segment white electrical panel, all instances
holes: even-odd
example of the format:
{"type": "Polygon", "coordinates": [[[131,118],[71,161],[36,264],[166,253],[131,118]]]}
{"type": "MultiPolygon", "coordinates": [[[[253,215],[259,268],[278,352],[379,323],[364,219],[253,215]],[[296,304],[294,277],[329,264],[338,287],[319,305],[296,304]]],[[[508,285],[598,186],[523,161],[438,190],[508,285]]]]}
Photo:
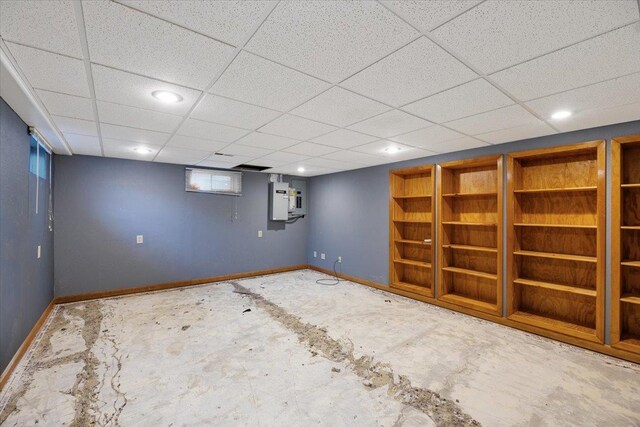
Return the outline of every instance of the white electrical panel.
{"type": "Polygon", "coordinates": [[[284,182],[271,182],[269,185],[269,219],[275,221],[285,221],[289,219],[289,184],[284,182]]]}

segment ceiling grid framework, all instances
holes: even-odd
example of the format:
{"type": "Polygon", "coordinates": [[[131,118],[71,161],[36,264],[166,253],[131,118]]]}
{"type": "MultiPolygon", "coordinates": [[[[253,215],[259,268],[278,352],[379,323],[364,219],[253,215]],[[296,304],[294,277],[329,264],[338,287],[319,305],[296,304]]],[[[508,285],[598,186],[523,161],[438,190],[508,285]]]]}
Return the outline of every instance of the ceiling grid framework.
{"type": "Polygon", "coordinates": [[[120,0],[97,3],[68,0],[49,2],[3,0],[0,4],[0,47],[53,127],[54,133],[73,153],[224,168],[243,163],[270,167],[266,172],[317,175],[541,136],[556,133],[640,119],[640,56],[634,46],[640,45],[640,0],[580,0],[568,4],[559,0],[540,2],[486,0],[380,1],[376,2],[268,1],[201,2],[120,0]],[[150,95],[159,89],[179,94],[183,99],[177,104],[162,104],[150,95]],[[561,108],[574,114],[561,122],[550,117],[561,108]]]}

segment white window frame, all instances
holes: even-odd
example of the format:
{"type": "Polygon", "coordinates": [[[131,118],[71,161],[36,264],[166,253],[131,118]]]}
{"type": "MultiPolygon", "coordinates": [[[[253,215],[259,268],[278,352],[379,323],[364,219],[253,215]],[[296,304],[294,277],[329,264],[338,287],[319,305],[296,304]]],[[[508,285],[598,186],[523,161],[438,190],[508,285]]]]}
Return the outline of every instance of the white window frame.
{"type": "Polygon", "coordinates": [[[185,191],[190,192],[238,196],[242,196],[242,172],[231,171],[210,169],[189,168],[185,168],[185,191]],[[209,190],[195,189],[190,185],[190,178],[192,173],[204,174],[209,175],[212,177],[227,177],[231,179],[232,183],[232,189],[231,191],[220,189],[213,189],[209,190]]]}

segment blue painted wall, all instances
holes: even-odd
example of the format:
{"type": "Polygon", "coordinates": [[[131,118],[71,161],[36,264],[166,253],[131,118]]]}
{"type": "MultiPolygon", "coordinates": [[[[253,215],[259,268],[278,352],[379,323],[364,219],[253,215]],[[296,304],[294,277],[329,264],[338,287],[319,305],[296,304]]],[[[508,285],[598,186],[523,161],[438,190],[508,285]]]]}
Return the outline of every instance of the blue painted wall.
{"type": "Polygon", "coordinates": [[[48,181],[40,178],[39,195],[39,214],[35,215],[36,189],[36,176],[29,171],[30,141],[26,125],[1,97],[0,100],[0,371],[4,370],[9,362],[53,297],[53,234],[48,230],[47,215],[48,181]],[[41,245],[41,259],[36,258],[36,246],[41,245]]]}
{"type": "Polygon", "coordinates": [[[308,232],[308,217],[286,226],[268,221],[268,174],[243,172],[243,197],[188,192],[184,190],[184,166],[167,164],[83,156],[55,156],[55,296],[64,296],[168,282],[179,281],[300,264],[305,264],[308,232]],[[136,244],[137,234],[144,235],[144,244],[136,244]],[[257,230],[263,230],[263,238],[257,238],[257,230]],[[232,219],[237,204],[237,219],[232,219]]]}
{"type": "Polygon", "coordinates": [[[440,163],[453,160],[554,146],[640,133],[640,121],[627,123],[567,133],[452,153],[367,168],[335,174],[313,177],[310,182],[310,229],[308,253],[309,263],[323,268],[332,269],[334,260],[339,256],[343,256],[343,263],[337,267],[346,274],[388,285],[388,227],[389,193],[388,170],[424,164],[440,163]],[[319,256],[320,252],[327,253],[326,260],[321,260],[319,256]],[[313,250],[318,251],[318,258],[313,257],[313,250]]]}

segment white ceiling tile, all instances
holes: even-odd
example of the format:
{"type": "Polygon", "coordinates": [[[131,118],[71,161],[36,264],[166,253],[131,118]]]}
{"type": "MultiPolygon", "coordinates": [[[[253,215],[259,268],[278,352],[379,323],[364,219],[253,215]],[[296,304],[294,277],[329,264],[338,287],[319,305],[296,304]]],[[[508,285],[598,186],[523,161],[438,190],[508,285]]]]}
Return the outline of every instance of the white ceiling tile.
{"type": "Polygon", "coordinates": [[[423,0],[404,0],[400,1],[381,1],[417,28],[424,32],[429,32],[481,2],[481,0],[431,0],[427,1],[423,0]]]}
{"type": "Polygon", "coordinates": [[[232,142],[249,133],[248,130],[241,129],[194,119],[187,119],[183,125],[180,128],[177,133],[181,135],[190,136],[203,139],[208,139],[223,142],[232,142]]]}
{"type": "Polygon", "coordinates": [[[418,35],[416,31],[376,2],[355,1],[349,2],[303,1],[305,2],[281,2],[248,43],[247,49],[278,62],[334,83],[347,77],[407,43],[418,35]]]}
{"type": "Polygon", "coordinates": [[[284,152],[275,152],[261,158],[270,161],[274,161],[286,163],[290,163],[306,159],[310,156],[305,156],[297,154],[284,152]]]}
{"type": "Polygon", "coordinates": [[[340,129],[313,139],[311,141],[320,144],[345,149],[360,145],[377,140],[379,138],[345,129],[340,129]]]}
{"type": "Polygon", "coordinates": [[[335,127],[291,115],[284,115],[259,129],[263,132],[300,140],[305,140],[313,138],[329,132],[336,129],[335,127]]]}
{"type": "Polygon", "coordinates": [[[333,160],[343,161],[349,163],[356,163],[364,165],[373,165],[382,163],[379,156],[348,150],[343,150],[327,154],[321,157],[333,160]]]}
{"type": "Polygon", "coordinates": [[[338,87],[334,87],[319,95],[311,100],[291,111],[292,114],[342,127],[359,121],[383,112],[389,110],[389,107],[377,102],[338,87]]]}
{"type": "Polygon", "coordinates": [[[395,141],[419,147],[425,147],[432,143],[438,143],[463,137],[464,135],[460,133],[441,126],[437,125],[422,129],[390,138],[395,141]]]}
{"type": "Polygon", "coordinates": [[[358,123],[349,127],[349,129],[376,136],[381,138],[385,138],[427,127],[432,125],[432,123],[419,118],[399,110],[393,110],[358,123]]]}
{"type": "Polygon", "coordinates": [[[84,97],[90,97],[90,94],[86,78],[84,65],[81,60],[75,59],[12,43],[7,43],[8,47],[31,86],[38,89],[42,89],[84,97]]]}
{"type": "Polygon", "coordinates": [[[195,90],[126,72],[103,66],[92,64],[92,74],[97,99],[146,109],[179,115],[185,115],[196,101],[202,92],[195,90]],[[151,95],[155,91],[169,91],[182,96],[183,100],[177,103],[163,103],[151,95]]]}
{"type": "Polygon", "coordinates": [[[479,77],[475,73],[455,58],[426,38],[423,37],[392,54],[343,82],[341,86],[348,88],[391,105],[400,106],[479,77]]]}
{"type": "Polygon", "coordinates": [[[352,163],[341,161],[318,157],[319,158],[312,158],[302,161],[298,165],[306,169],[305,171],[310,168],[326,168],[336,170],[346,170],[354,168],[362,167],[363,165],[356,163],[352,163]]]}
{"type": "Polygon", "coordinates": [[[105,156],[110,157],[127,159],[151,161],[162,147],[163,146],[158,145],[142,144],[144,145],[129,141],[124,141],[106,138],[104,138],[103,141],[105,156]]]}
{"type": "Polygon", "coordinates": [[[444,153],[460,151],[489,146],[487,143],[471,137],[463,136],[464,137],[438,142],[431,142],[424,144],[424,148],[432,152],[439,153],[444,153]]]}
{"type": "Polygon", "coordinates": [[[41,90],[36,90],[38,96],[43,103],[50,114],[87,120],[94,120],[93,104],[91,99],[41,90]]]}
{"type": "Polygon", "coordinates": [[[214,162],[222,164],[225,163],[231,167],[243,164],[254,159],[256,157],[250,156],[234,155],[230,155],[218,154],[214,153],[204,160],[208,162],[214,162]]]}
{"type": "MultiPolygon", "coordinates": [[[[569,129],[574,130],[576,120],[583,122],[583,113],[595,110],[600,110],[637,103],[640,98],[640,72],[630,75],[584,87],[528,102],[526,105],[541,116],[548,119],[561,130],[569,129]],[[560,110],[568,110],[574,114],[567,119],[555,120],[551,118],[552,114],[560,110]]],[[[637,117],[640,118],[640,110],[637,117]]]]}
{"type": "Polygon", "coordinates": [[[213,87],[211,92],[217,94],[249,103],[281,111],[286,111],[306,101],[329,87],[327,83],[243,51],[234,60],[213,87]]]}
{"type": "Polygon", "coordinates": [[[103,138],[115,139],[125,141],[133,141],[141,144],[158,145],[163,145],[169,138],[171,134],[122,126],[107,124],[101,124],[101,133],[103,138]]]}
{"type": "Polygon", "coordinates": [[[169,163],[193,165],[207,158],[211,153],[204,151],[193,150],[175,147],[165,146],[158,154],[154,160],[156,162],[169,163]]]}
{"type": "Polygon", "coordinates": [[[327,154],[333,152],[337,151],[337,148],[312,143],[308,142],[302,142],[302,143],[289,147],[284,150],[283,151],[309,156],[319,156],[327,154]]]}
{"type": "Polygon", "coordinates": [[[308,177],[315,176],[332,173],[341,172],[338,170],[309,166],[302,172],[297,171],[298,167],[298,164],[288,165],[275,167],[264,172],[270,173],[274,173],[286,175],[308,177]]]}
{"type": "Polygon", "coordinates": [[[95,122],[93,121],[79,119],[66,117],[52,115],[51,117],[58,128],[61,132],[71,133],[79,135],[94,136],[98,136],[97,129],[95,122]]]}
{"type": "Polygon", "coordinates": [[[628,74],[640,71],[640,55],[637,50],[640,45],[640,32],[636,24],[603,35],[510,68],[492,75],[491,78],[520,100],[529,100],[595,83],[628,74]]]}
{"type": "Polygon", "coordinates": [[[13,41],[43,49],[75,57],[82,58],[82,52],[77,24],[75,17],[73,1],[48,1],[2,0],[0,4],[0,26],[3,39],[13,41]]]}
{"type": "Polygon", "coordinates": [[[100,101],[97,101],[98,112],[101,123],[105,123],[131,127],[161,132],[168,133],[172,133],[177,127],[182,120],[181,116],[164,113],[100,101]]]}
{"type": "Polygon", "coordinates": [[[598,1],[593,0],[581,1],[512,1],[493,0],[485,2],[435,30],[434,34],[455,52],[487,74],[553,51],[605,32],[638,19],[638,5],[636,0],[598,1]]]}
{"type": "Polygon", "coordinates": [[[484,79],[478,79],[473,81],[439,93],[405,106],[402,109],[413,113],[436,123],[441,123],[507,106],[515,103],[511,99],[484,79]]]}
{"type": "Polygon", "coordinates": [[[231,162],[226,162],[214,160],[204,160],[199,162],[195,165],[198,167],[208,168],[225,169],[231,169],[238,165],[231,162]]]}
{"type": "Polygon", "coordinates": [[[601,108],[597,105],[590,109],[582,110],[575,114],[569,119],[563,122],[553,122],[554,126],[564,132],[595,127],[640,120],[640,102],[636,103],[611,107],[605,107],[601,108]]]}
{"type": "Polygon", "coordinates": [[[81,155],[102,156],[102,153],[100,143],[98,137],[94,136],[80,135],[69,133],[63,132],[64,137],[69,144],[71,148],[73,154],[81,155]]]}
{"type": "Polygon", "coordinates": [[[213,95],[206,95],[202,101],[196,108],[191,115],[193,118],[226,125],[249,129],[255,129],[274,119],[281,114],[280,112],[213,95]]]}
{"type": "Polygon", "coordinates": [[[556,131],[544,122],[539,120],[519,126],[503,129],[477,135],[474,137],[492,144],[497,144],[521,140],[538,137],[554,134],[556,131]]]}
{"type": "Polygon", "coordinates": [[[386,158],[397,158],[400,153],[407,152],[413,150],[419,150],[414,147],[388,140],[379,140],[374,142],[356,147],[351,150],[355,151],[379,156],[383,155],[386,158]]]}
{"type": "Polygon", "coordinates": [[[106,65],[203,90],[221,69],[235,50],[227,45],[159,19],[112,2],[89,1],[83,3],[87,35],[91,60],[106,65]]]}
{"type": "Polygon", "coordinates": [[[455,130],[470,135],[475,135],[500,130],[507,129],[538,122],[537,118],[519,105],[514,105],[456,120],[446,123],[447,126],[455,130]]]}
{"type": "Polygon", "coordinates": [[[196,150],[207,151],[217,151],[227,146],[229,143],[203,139],[181,135],[174,135],[166,145],[171,146],[178,147],[196,150]]]}
{"type": "Polygon", "coordinates": [[[261,148],[242,145],[235,143],[230,145],[219,151],[219,152],[236,156],[244,156],[253,159],[267,155],[273,152],[274,150],[265,149],[261,148]]]}
{"type": "Polygon", "coordinates": [[[266,134],[259,132],[253,132],[235,142],[239,144],[273,150],[279,150],[296,144],[300,141],[293,139],[287,138],[274,135],[266,134]]]}
{"type": "Polygon", "coordinates": [[[274,2],[257,0],[247,1],[212,1],[190,0],[166,0],[160,1],[118,0],[124,4],[211,37],[236,46],[240,44],[250,32],[260,22],[268,7],[274,2]]]}

